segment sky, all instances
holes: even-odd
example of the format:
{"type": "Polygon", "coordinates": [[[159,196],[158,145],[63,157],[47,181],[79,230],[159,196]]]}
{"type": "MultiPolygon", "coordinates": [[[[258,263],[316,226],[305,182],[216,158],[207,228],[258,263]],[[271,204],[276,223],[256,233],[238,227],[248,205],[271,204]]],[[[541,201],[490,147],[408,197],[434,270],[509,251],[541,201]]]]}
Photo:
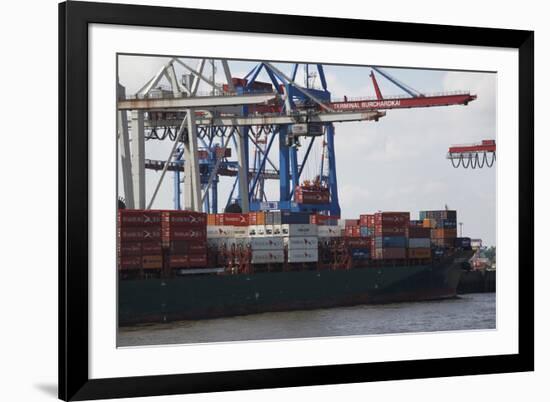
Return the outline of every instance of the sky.
{"type": "MultiPolygon", "coordinates": [[[[463,236],[483,239],[484,245],[496,245],[496,178],[498,163],[491,168],[475,169],[453,168],[445,156],[450,145],[475,143],[485,139],[496,139],[496,115],[497,73],[472,72],[382,67],[401,82],[425,94],[463,90],[468,90],[477,95],[477,99],[466,106],[460,106],[390,110],[377,122],[370,121],[335,123],[335,141],[336,165],[340,204],[343,218],[357,218],[360,214],[378,211],[411,211],[411,219],[417,219],[419,210],[444,209],[445,205],[458,211],[458,221],[463,223],[463,236]]],[[[369,67],[324,65],[327,85],[333,99],[376,96],[371,81],[369,67]]],[[[126,94],[134,94],[170,60],[166,57],[119,55],[118,69],[119,81],[126,89],[126,94]]],[[[173,208],[173,174],[167,173],[152,208],[173,208]]],[[[164,160],[168,157],[172,145],[171,141],[146,141],[146,158],[164,160]]],[[[318,140],[303,171],[301,179],[313,178],[319,172],[321,149],[318,140]]],[[[243,77],[258,63],[247,61],[228,61],[233,77],[243,77]]],[[[383,96],[406,95],[403,91],[381,76],[376,75],[383,96]]],[[[146,171],[146,200],[149,201],[160,176],[160,172],[146,171]]],[[[224,206],[232,184],[232,179],[222,177],[219,187],[220,204],[224,206]]],[[[269,200],[278,200],[278,182],[271,180],[265,184],[269,200]]],[[[274,143],[269,157],[277,166],[278,158],[278,145],[274,143]]],[[[289,76],[292,67],[290,63],[273,63],[289,76]]],[[[298,72],[296,82],[305,84],[305,75],[302,67],[298,72]]],[[[216,82],[224,81],[222,67],[218,64],[216,82]]],[[[186,71],[176,63],[176,73],[180,78],[186,71]]],[[[119,195],[123,196],[122,177],[119,169],[119,195]]],[[[186,63],[196,68],[198,60],[187,59],[186,63]]],[[[268,81],[267,76],[262,72],[257,80],[268,81]]],[[[206,92],[208,87],[201,84],[198,92],[206,92]]],[[[210,69],[205,71],[205,76],[213,75],[210,69]]],[[[299,151],[299,155],[306,151],[304,145],[299,151]]],[[[313,85],[321,85],[317,77],[313,85]]],[[[165,80],[160,84],[169,85],[165,80]]]]}

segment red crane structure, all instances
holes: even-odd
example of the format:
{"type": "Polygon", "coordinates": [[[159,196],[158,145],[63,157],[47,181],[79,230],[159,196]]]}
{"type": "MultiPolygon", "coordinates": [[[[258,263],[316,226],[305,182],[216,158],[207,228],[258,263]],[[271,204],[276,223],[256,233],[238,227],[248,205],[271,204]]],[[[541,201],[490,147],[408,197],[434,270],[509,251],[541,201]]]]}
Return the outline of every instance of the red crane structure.
{"type": "Polygon", "coordinates": [[[451,146],[448,151],[447,159],[451,160],[453,167],[457,168],[461,166],[465,168],[471,168],[473,169],[486,167],[492,167],[496,160],[496,144],[495,140],[483,140],[481,143],[451,146]]]}
{"type": "Polygon", "coordinates": [[[368,99],[364,98],[352,99],[345,98],[343,101],[335,101],[324,104],[334,111],[362,111],[429,107],[459,105],[466,105],[478,97],[468,91],[461,91],[432,94],[425,94],[421,93],[399,81],[388,73],[376,67],[372,66],[373,71],[371,71],[370,75],[376,95],[376,99],[368,99]],[[407,95],[386,97],[383,96],[375,76],[374,71],[378,72],[392,83],[407,93],[407,95]]]}

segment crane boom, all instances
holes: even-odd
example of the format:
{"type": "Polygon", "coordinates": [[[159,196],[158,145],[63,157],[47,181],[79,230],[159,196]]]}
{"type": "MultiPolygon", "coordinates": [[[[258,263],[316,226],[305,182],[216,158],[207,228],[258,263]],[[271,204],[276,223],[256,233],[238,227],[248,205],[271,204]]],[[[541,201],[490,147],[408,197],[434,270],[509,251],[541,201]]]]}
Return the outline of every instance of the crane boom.
{"type": "Polygon", "coordinates": [[[463,93],[459,94],[435,95],[433,96],[427,95],[420,97],[400,98],[369,99],[333,102],[328,103],[329,107],[336,111],[365,111],[370,110],[393,109],[413,108],[456,105],[466,105],[477,98],[477,96],[469,93],[463,93]]]}

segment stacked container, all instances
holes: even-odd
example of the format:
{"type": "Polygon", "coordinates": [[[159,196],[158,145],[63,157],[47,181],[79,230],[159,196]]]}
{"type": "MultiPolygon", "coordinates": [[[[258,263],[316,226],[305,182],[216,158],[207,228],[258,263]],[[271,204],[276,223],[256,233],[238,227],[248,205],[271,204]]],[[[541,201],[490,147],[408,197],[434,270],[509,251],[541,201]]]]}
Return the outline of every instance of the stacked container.
{"type": "Polygon", "coordinates": [[[206,232],[207,224],[206,226],[207,219],[206,214],[192,211],[162,211],[161,215],[162,231],[162,242],[163,246],[168,248],[167,268],[201,268],[207,266],[206,232]]]}
{"type": "Polygon", "coordinates": [[[360,236],[363,237],[370,237],[374,236],[374,230],[375,226],[374,221],[374,214],[363,214],[365,215],[360,215],[359,224],[360,222],[360,236]]]}
{"type": "Polygon", "coordinates": [[[408,245],[407,238],[410,216],[410,212],[377,212],[374,217],[375,228],[374,247],[373,259],[403,259],[407,258],[406,250],[408,245]]]}
{"type": "Polygon", "coordinates": [[[125,272],[138,270],[142,269],[147,270],[160,270],[162,266],[161,231],[161,215],[160,211],[145,210],[134,210],[120,209],[118,212],[117,238],[118,236],[117,253],[118,269],[125,272]]]}
{"type": "Polygon", "coordinates": [[[420,211],[419,217],[424,221],[424,227],[428,227],[431,228],[431,236],[432,242],[435,246],[445,248],[454,248],[457,235],[457,215],[456,210],[435,210],[433,211],[420,211]]]}
{"type": "Polygon", "coordinates": [[[408,233],[408,259],[431,259],[431,239],[430,237],[431,231],[429,228],[425,228],[417,226],[409,226],[408,233]]]}
{"type": "Polygon", "coordinates": [[[318,226],[313,224],[284,224],[281,226],[284,243],[287,249],[287,263],[299,263],[318,262],[318,226]]]}
{"type": "Polygon", "coordinates": [[[266,236],[265,231],[255,230],[250,230],[250,228],[257,228],[263,226],[249,226],[249,236],[248,241],[250,245],[251,255],[251,264],[259,264],[282,263],[284,262],[284,245],[283,238],[279,236],[267,235],[266,236]]]}

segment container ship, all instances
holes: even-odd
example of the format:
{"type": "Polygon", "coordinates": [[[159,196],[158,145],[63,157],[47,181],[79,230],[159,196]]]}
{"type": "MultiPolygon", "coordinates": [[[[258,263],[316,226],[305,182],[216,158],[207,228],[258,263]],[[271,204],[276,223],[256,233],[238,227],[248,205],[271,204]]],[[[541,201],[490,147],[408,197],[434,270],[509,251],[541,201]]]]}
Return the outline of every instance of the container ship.
{"type": "MultiPolygon", "coordinates": [[[[418,220],[410,220],[410,212],[379,212],[362,215],[357,219],[347,219],[315,213],[283,211],[208,214],[182,210],[151,210],[119,209],[117,230],[118,316],[119,325],[201,319],[267,312],[336,307],[363,304],[431,300],[456,297],[459,281],[473,254],[470,238],[456,237],[456,210],[421,211],[418,220]]],[[[317,195],[301,193],[300,197],[307,199],[317,195]]]]}

